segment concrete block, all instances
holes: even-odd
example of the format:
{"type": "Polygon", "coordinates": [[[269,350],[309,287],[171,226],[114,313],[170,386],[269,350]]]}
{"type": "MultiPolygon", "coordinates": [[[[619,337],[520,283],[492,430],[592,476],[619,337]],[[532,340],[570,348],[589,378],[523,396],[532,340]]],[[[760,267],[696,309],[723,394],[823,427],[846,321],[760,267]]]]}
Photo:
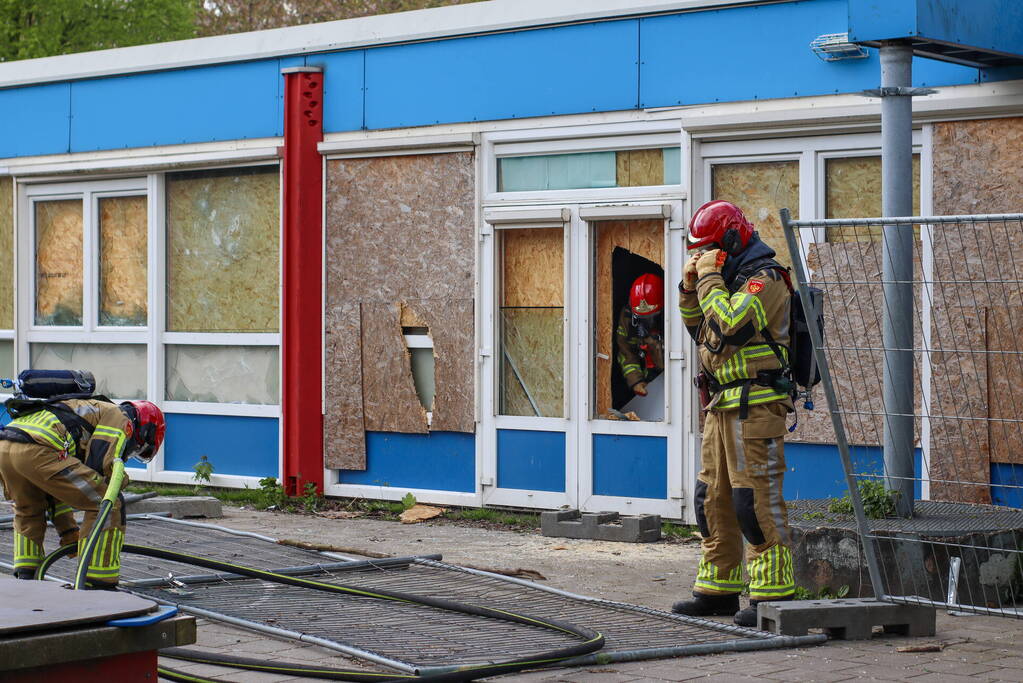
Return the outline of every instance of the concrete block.
{"type": "Polygon", "coordinates": [[[158,496],[129,503],[127,507],[128,514],[167,512],[173,518],[202,517],[207,518],[219,518],[223,517],[221,501],[211,496],[184,496],[178,497],[158,496]]]}
{"type": "Polygon", "coordinates": [[[624,542],[652,542],[660,539],[661,531],[661,519],[659,515],[621,516],[615,512],[581,513],[577,510],[541,512],[541,531],[544,536],[624,542]]]}
{"type": "Polygon", "coordinates": [[[935,609],[928,607],[880,602],[871,598],[787,601],[760,603],[758,607],[758,621],[760,629],[781,635],[805,636],[810,628],[821,629],[833,638],[851,640],[871,639],[873,626],[882,626],[885,632],[908,636],[933,636],[935,632],[935,609]]]}

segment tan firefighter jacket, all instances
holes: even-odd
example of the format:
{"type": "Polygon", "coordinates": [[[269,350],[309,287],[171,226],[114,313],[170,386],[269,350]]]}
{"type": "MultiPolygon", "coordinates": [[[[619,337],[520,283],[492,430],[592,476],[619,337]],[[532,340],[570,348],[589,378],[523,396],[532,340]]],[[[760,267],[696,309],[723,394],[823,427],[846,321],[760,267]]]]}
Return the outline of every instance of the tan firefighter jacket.
{"type": "Polygon", "coordinates": [[[791,410],[791,400],[788,393],[755,382],[743,383],[739,380],[758,380],[758,372],[779,370],[782,365],[776,353],[766,342],[762,331],[766,328],[787,361],[790,341],[790,292],[787,284],[777,269],[766,267],[754,272],[736,292],[730,293],[720,272],[708,273],[701,278],[692,292],[680,286],[680,309],[684,323],[699,346],[698,353],[701,369],[712,376],[719,385],[733,385],[717,391],[707,409],[731,410],[740,408],[744,389],[748,391],[748,406],[786,400],[791,410]]]}
{"type": "Polygon", "coordinates": [[[631,388],[640,382],[647,382],[662,371],[664,367],[663,354],[663,336],[653,336],[639,337],[632,323],[632,315],[628,306],[623,306],[619,315],[615,333],[616,359],[627,385],[631,388]]]}

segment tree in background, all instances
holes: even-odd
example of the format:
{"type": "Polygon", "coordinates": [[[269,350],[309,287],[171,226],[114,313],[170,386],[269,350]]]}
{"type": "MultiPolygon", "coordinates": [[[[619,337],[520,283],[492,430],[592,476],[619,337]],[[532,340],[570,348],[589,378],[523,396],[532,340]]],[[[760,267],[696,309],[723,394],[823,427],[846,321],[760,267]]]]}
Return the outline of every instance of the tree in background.
{"type": "Polygon", "coordinates": [[[197,16],[197,35],[207,36],[266,29],[404,11],[475,2],[480,0],[285,0],[203,0],[197,16]]]}
{"type": "Polygon", "coordinates": [[[182,39],[194,37],[199,6],[196,0],[0,0],[0,62],[182,39]]]}

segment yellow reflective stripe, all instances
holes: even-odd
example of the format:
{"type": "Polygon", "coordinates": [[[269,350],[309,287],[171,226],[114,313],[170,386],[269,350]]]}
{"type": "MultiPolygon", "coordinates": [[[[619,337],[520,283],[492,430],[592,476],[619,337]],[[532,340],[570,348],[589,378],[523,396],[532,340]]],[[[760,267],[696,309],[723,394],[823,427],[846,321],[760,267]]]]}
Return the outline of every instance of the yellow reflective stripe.
{"type": "Polygon", "coordinates": [[[730,328],[735,327],[746,317],[747,311],[751,309],[756,319],[758,331],[767,327],[767,318],[763,305],[757,296],[744,292],[738,292],[729,297],[724,290],[715,288],[700,301],[700,306],[706,316],[714,312],[726,326],[730,328]]]}
{"type": "Polygon", "coordinates": [[[680,313],[685,317],[698,317],[703,315],[702,310],[699,305],[692,307],[685,307],[680,304],[679,309],[680,313]]]}
{"type": "MultiPolygon", "coordinates": [[[[753,405],[771,402],[788,398],[787,394],[777,392],[773,389],[769,387],[759,387],[757,388],[751,388],[748,398],[748,404],[753,405]]],[[[713,407],[716,409],[723,409],[740,406],[741,398],[742,387],[735,387],[722,392],[721,400],[713,407]]]]}
{"type": "Polygon", "coordinates": [[[719,568],[701,557],[698,567],[698,572],[695,586],[716,590],[728,592],[738,592],[742,590],[743,586],[741,578],[741,567],[737,567],[730,572],[727,578],[721,578],[719,568]]]}
{"type": "Polygon", "coordinates": [[[43,548],[28,537],[15,533],[14,562],[15,568],[33,568],[38,566],[43,557],[43,548]]]}
{"type": "Polygon", "coordinates": [[[622,370],[624,374],[628,374],[632,372],[639,372],[641,369],[638,364],[628,364],[623,366],[622,370]]]}
{"type": "Polygon", "coordinates": [[[64,445],[62,442],[62,437],[54,432],[32,425],[22,423],[15,425],[11,425],[31,435],[37,436],[58,450],[64,450],[64,445]]]}
{"type": "Polygon", "coordinates": [[[626,337],[628,336],[627,330],[623,327],[622,326],[618,326],[616,330],[616,332],[619,336],[626,337]]]}
{"type": "Polygon", "coordinates": [[[750,587],[750,595],[754,598],[782,597],[794,592],[794,581],[791,552],[786,546],[777,545],[768,549],[750,562],[749,569],[751,578],[750,587]]]}
{"type": "Polygon", "coordinates": [[[126,437],[125,432],[119,429],[102,425],[98,425],[95,429],[94,434],[108,437],[115,440],[114,449],[114,453],[115,457],[121,457],[126,437]]]}

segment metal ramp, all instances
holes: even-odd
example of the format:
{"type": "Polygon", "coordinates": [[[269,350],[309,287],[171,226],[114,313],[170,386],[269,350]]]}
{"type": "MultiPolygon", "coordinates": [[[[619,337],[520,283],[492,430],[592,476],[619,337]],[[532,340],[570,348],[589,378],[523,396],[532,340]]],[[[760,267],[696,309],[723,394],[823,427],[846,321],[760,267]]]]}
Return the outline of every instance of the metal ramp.
{"type": "MultiPolygon", "coordinates": [[[[604,634],[607,643],[601,651],[571,662],[582,664],[811,645],[825,641],[825,635],[789,637],[564,592],[535,583],[455,566],[427,557],[363,560],[280,545],[265,537],[215,526],[145,515],[129,522],[126,543],[164,548],[234,563],[297,574],[320,581],[370,589],[379,588],[517,611],[591,628],[604,634]]],[[[427,606],[328,593],[224,574],[209,574],[192,566],[125,553],[122,557],[122,586],[127,590],[201,616],[316,644],[400,671],[430,673],[447,670],[453,664],[472,664],[523,656],[565,646],[572,638],[548,629],[463,614],[427,606]]],[[[0,557],[10,558],[13,536],[8,524],[0,527],[0,557]]],[[[67,579],[74,565],[61,559],[50,572],[53,577],[67,579]]]]}

